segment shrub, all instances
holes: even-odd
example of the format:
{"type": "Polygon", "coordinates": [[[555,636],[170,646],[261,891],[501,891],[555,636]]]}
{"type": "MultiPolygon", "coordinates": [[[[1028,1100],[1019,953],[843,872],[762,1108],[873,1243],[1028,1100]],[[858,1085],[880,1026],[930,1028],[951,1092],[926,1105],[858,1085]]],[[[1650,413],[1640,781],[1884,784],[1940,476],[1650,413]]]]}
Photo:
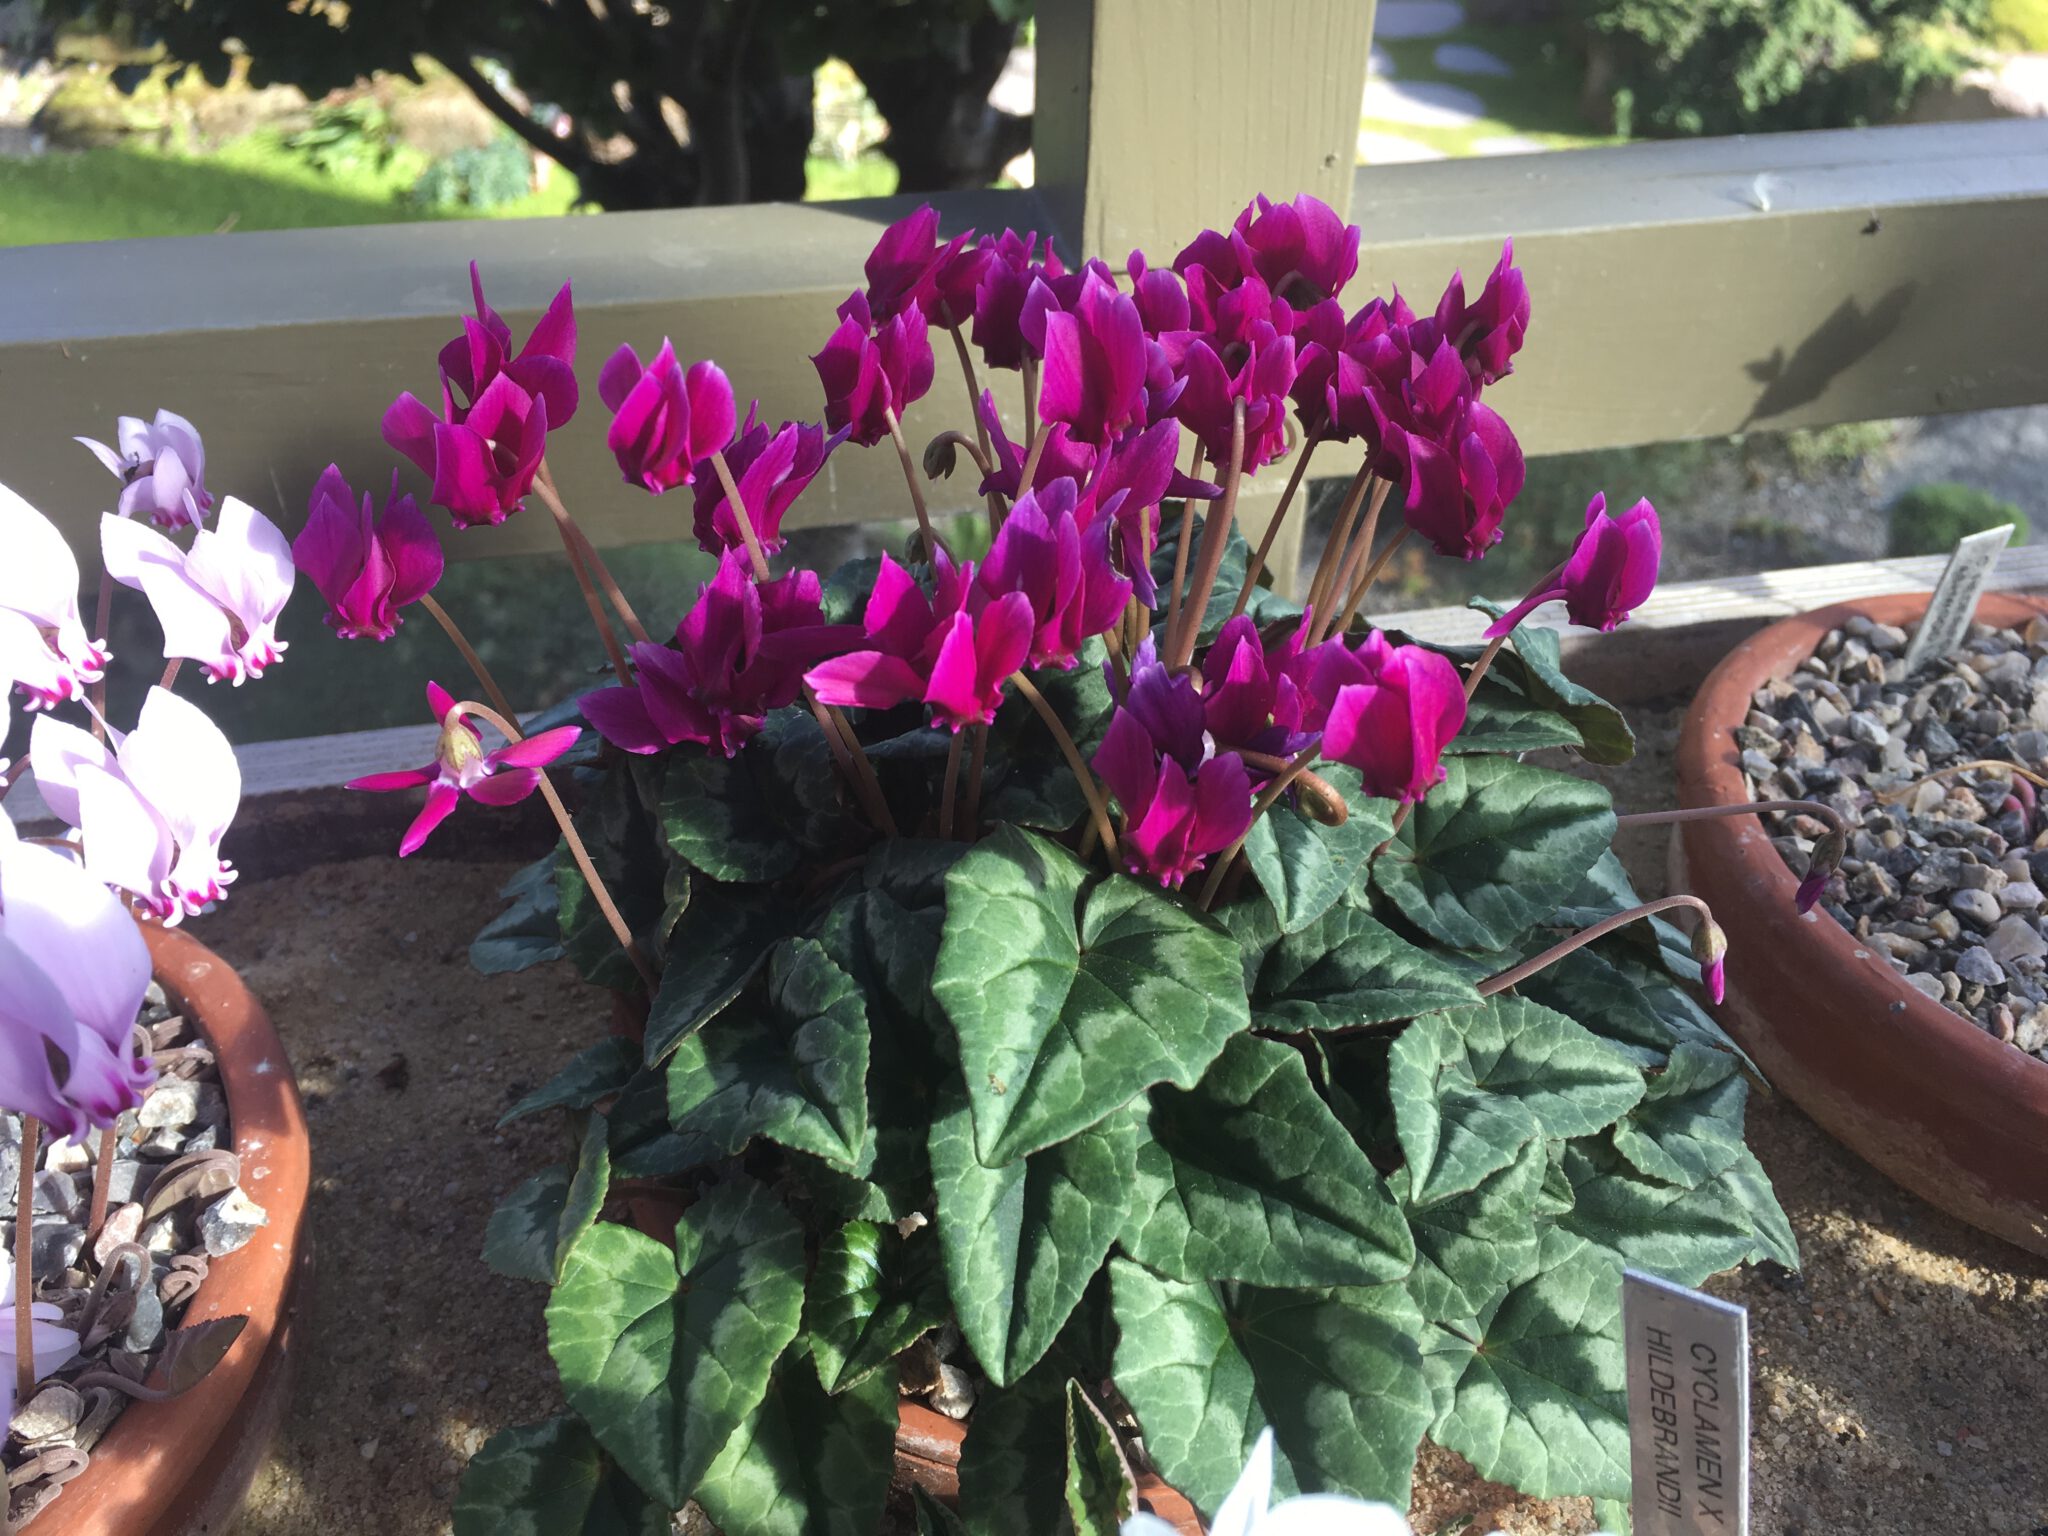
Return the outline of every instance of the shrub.
{"type": "Polygon", "coordinates": [[[465,207],[486,210],[517,201],[532,191],[533,161],[523,144],[508,133],[501,133],[485,146],[459,150],[429,165],[410,191],[411,199],[422,206],[441,209],[465,207]]]}
{"type": "Polygon", "coordinates": [[[1955,482],[1937,482],[1914,487],[1897,498],[1890,511],[1889,553],[1894,557],[1948,553],[1961,538],[2009,523],[2015,525],[2013,544],[2026,543],[2030,525],[2025,514],[2018,506],[1979,488],[1955,482]]]}

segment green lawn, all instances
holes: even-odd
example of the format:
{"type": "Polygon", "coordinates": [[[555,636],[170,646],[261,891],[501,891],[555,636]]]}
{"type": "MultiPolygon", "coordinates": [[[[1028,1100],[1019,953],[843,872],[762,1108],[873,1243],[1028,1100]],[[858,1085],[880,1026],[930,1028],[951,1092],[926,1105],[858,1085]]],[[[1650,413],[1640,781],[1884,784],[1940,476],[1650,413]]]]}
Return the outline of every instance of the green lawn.
{"type": "Polygon", "coordinates": [[[1483,101],[1487,115],[1475,123],[1454,127],[1433,127],[1367,117],[1361,119],[1361,130],[1405,139],[1453,157],[1473,154],[1475,144],[1490,138],[1523,137],[1552,150],[1621,142],[1592,132],[1578,112],[1581,66],[1561,43],[1559,27],[1545,24],[1475,25],[1460,26],[1436,37],[1377,40],[1377,46],[1393,61],[1396,79],[1405,83],[1440,82],[1470,91],[1483,101]],[[1437,48],[1445,43],[1479,46],[1510,64],[1515,72],[1506,78],[1453,74],[1439,69],[1432,59],[1437,48]]]}

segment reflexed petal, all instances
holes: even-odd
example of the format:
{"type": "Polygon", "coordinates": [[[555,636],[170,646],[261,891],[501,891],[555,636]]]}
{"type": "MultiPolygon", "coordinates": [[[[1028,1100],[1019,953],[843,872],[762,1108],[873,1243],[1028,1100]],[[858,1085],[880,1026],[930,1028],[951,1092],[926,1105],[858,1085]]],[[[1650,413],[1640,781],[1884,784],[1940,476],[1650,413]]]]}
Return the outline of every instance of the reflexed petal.
{"type": "Polygon", "coordinates": [[[390,563],[393,578],[388,599],[396,609],[417,601],[437,584],[444,570],[444,557],[438,536],[411,496],[399,496],[394,475],[393,489],[375,533],[390,563]]]}
{"type": "Polygon", "coordinates": [[[77,774],[78,825],[84,834],[86,869],[94,879],[126,891],[150,903],[162,913],[169,899],[168,884],[178,851],[169,823],[123,776],[81,764],[77,774]]]}
{"type": "Polygon", "coordinates": [[[529,768],[540,767],[552,762],[571,749],[581,735],[580,729],[572,725],[552,729],[497,749],[488,756],[494,764],[529,768]]]}
{"type": "Polygon", "coordinates": [[[462,795],[450,784],[437,782],[429,789],[425,804],[402,838],[399,854],[402,859],[417,851],[431,833],[455,808],[462,795]]]}
{"type": "Polygon", "coordinates": [[[886,708],[923,696],[926,686],[916,669],[901,657],[877,651],[860,651],[825,661],[807,672],[806,678],[822,703],[843,706],[886,708]]]}
{"type": "Polygon", "coordinates": [[[78,566],[66,541],[47,518],[11,489],[0,484],[0,550],[5,550],[5,559],[0,561],[0,608],[9,608],[54,629],[78,624],[77,600],[80,584],[78,566]]]}
{"type": "Polygon", "coordinates": [[[605,740],[625,751],[644,755],[661,751],[673,744],[654,724],[639,688],[616,686],[597,690],[579,697],[578,704],[583,716],[605,740]]]}
{"type": "Polygon", "coordinates": [[[381,422],[382,436],[388,445],[411,460],[422,472],[433,476],[436,472],[435,434],[440,419],[409,391],[399,396],[387,410],[381,422]]]}
{"type": "Polygon", "coordinates": [[[472,784],[467,791],[471,798],[483,804],[499,807],[511,805],[530,796],[539,785],[540,775],[536,769],[512,767],[488,775],[472,784]]]}
{"type": "Polygon", "coordinates": [[[234,496],[223,499],[213,530],[201,530],[195,537],[186,565],[186,576],[235,616],[250,635],[271,631],[293,591],[295,572],[290,545],[272,519],[234,496]]]}
{"type": "Polygon", "coordinates": [[[31,729],[29,760],[36,777],[37,789],[53,813],[73,827],[82,825],[78,797],[78,771],[86,766],[110,773],[118,772],[111,750],[90,733],[76,726],[45,714],[36,716],[31,729]]]}
{"type": "Polygon", "coordinates": [[[126,1049],[151,975],[150,957],[138,927],[116,897],[75,862],[51,848],[15,843],[0,855],[0,922],[9,936],[31,953],[62,994],[73,1016],[118,1052],[126,1049]]]}
{"type": "Polygon", "coordinates": [[[68,1136],[84,1129],[83,1121],[61,1095],[49,1062],[46,1040],[61,1049],[80,1033],[57,986],[18,943],[0,926],[0,1106],[37,1117],[68,1136]]]}
{"type": "Polygon", "coordinates": [[[358,777],[347,781],[344,787],[356,791],[385,792],[414,789],[433,782],[439,777],[438,765],[430,765],[419,769],[386,771],[358,777]]]}

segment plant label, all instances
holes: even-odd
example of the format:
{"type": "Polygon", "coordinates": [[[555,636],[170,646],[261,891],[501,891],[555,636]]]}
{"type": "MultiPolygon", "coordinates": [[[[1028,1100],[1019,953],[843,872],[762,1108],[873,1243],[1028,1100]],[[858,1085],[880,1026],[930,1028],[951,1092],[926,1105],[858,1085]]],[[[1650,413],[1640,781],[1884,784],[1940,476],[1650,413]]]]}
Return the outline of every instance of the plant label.
{"type": "Polygon", "coordinates": [[[2008,524],[1964,537],[1958,543],[1936,587],[1925,616],[1907,651],[1904,664],[1909,677],[1924,664],[1954,652],[1967,631],[1991,572],[2014,531],[2014,525],[2008,524]]]}
{"type": "Polygon", "coordinates": [[[1631,1269],[1623,1274],[1623,1310],[1632,1472],[1633,1529],[1637,1536],[1747,1536],[1749,1525],[1749,1353],[1746,1309],[1631,1269]]]}

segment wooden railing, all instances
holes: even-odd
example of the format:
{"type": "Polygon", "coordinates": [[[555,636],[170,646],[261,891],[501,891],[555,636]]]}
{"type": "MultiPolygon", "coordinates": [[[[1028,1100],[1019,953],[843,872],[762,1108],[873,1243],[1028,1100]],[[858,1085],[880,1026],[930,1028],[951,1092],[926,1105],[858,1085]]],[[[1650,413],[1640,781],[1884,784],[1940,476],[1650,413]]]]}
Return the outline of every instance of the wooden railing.
{"type": "MultiPolygon", "coordinates": [[[[1494,396],[1531,453],[2048,400],[2039,254],[2048,247],[2048,123],[1961,124],[1674,143],[1355,171],[1350,168],[1373,9],[1357,0],[1040,0],[1036,189],[939,198],[948,228],[1036,228],[1118,265],[1133,246],[1167,260],[1199,226],[1224,221],[1254,193],[1316,192],[1364,226],[1360,292],[1394,284],[1428,302],[1454,264],[1481,275],[1511,234],[1533,290],[1536,317],[1516,375],[1494,396]]],[[[600,358],[625,339],[646,347],[667,333],[687,356],[715,356],[772,419],[819,414],[810,362],[879,227],[907,205],[889,202],[683,210],[524,222],[421,224],[0,250],[0,477],[85,538],[110,484],[70,436],[110,430],[112,416],[172,405],[205,429],[211,483],[296,518],[317,471],[334,458],[357,480],[375,481],[394,457],[377,436],[382,409],[401,388],[431,394],[434,353],[468,305],[466,261],[481,260],[493,300],[519,325],[569,276],[575,280],[586,387],[600,358]]],[[[558,438],[552,458],[590,532],[606,545],[676,538],[687,512],[620,484],[594,420],[580,420],[558,438]]],[[[841,452],[796,519],[814,525],[904,516],[899,471],[888,454],[841,452]]],[[[544,518],[450,541],[455,557],[532,552],[553,539],[544,518]]],[[[966,399],[941,347],[939,384],[908,424],[914,439],[964,418],[966,399]]],[[[1256,525],[1276,486],[1246,498],[1247,521],[1256,525]]],[[[940,499],[967,506],[972,488],[956,481],[940,499]]],[[[1326,451],[1317,472],[1343,473],[1343,455],[1326,451]]],[[[994,381],[1014,413],[1015,379],[994,381]]]]}

